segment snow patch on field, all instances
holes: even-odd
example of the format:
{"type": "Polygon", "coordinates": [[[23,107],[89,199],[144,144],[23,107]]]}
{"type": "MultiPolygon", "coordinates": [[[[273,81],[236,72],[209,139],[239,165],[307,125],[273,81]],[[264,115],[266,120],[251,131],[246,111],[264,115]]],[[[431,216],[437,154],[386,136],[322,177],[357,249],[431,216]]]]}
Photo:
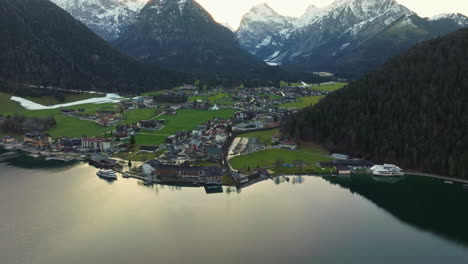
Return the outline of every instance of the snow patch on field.
{"type": "Polygon", "coordinates": [[[10,100],[18,102],[22,105],[21,106],[28,110],[40,110],[55,109],[59,108],[72,106],[86,104],[93,104],[114,103],[118,103],[124,98],[114,93],[109,93],[104,97],[92,98],[84,100],[69,103],[49,106],[45,106],[26,99],[20,97],[12,96],[10,100]]]}

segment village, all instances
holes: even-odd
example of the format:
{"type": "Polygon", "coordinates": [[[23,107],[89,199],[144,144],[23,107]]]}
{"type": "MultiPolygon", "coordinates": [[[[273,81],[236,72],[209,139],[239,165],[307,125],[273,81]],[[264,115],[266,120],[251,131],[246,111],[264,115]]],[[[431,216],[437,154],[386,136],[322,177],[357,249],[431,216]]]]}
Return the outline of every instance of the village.
{"type": "MultiPolygon", "coordinates": [[[[60,108],[61,114],[70,117],[95,123],[99,126],[113,129],[98,136],[66,137],[53,138],[47,132],[36,132],[26,133],[21,137],[5,136],[1,143],[8,149],[17,149],[29,152],[36,157],[43,157],[65,161],[76,160],[84,160],[99,168],[122,172],[124,176],[144,180],[146,184],[158,183],[200,185],[238,185],[245,184],[247,179],[253,180],[271,177],[272,171],[262,164],[241,168],[232,166],[228,160],[244,155],[249,155],[265,151],[297,151],[299,146],[293,139],[280,136],[278,129],[281,120],[302,108],[302,99],[312,99],[317,101],[333,91],[326,89],[313,89],[308,85],[303,85],[247,89],[239,88],[227,93],[220,88],[207,91],[193,85],[187,85],[174,89],[128,98],[111,107],[92,111],[79,108],[60,108]],[[184,112],[199,111],[203,114],[210,113],[210,119],[200,123],[195,120],[186,120],[194,129],[188,130],[178,130],[172,127],[180,127],[171,118],[181,116],[184,112]],[[149,118],[125,122],[128,114],[138,110],[151,111],[149,118]],[[267,133],[267,137],[259,137],[243,138],[242,135],[250,132],[267,133]],[[227,115],[216,115],[223,112],[227,115]]],[[[329,161],[326,154],[320,159],[315,160],[319,155],[308,162],[295,160],[291,162],[302,168],[306,165],[315,166],[320,161],[329,161]]]]}

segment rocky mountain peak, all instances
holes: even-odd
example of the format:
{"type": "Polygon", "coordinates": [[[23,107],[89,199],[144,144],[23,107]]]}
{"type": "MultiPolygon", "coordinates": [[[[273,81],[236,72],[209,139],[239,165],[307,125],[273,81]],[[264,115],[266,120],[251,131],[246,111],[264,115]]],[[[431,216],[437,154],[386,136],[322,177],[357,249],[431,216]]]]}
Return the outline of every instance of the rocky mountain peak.
{"type": "Polygon", "coordinates": [[[102,38],[106,40],[111,41],[118,37],[127,29],[129,25],[135,22],[139,12],[147,2],[144,0],[50,0],[73,16],[76,19],[80,21],[102,38]]]}
{"type": "Polygon", "coordinates": [[[440,14],[433,17],[428,20],[433,21],[450,20],[452,21],[463,27],[468,26],[468,17],[462,14],[458,13],[449,13],[445,14],[440,14]]]}

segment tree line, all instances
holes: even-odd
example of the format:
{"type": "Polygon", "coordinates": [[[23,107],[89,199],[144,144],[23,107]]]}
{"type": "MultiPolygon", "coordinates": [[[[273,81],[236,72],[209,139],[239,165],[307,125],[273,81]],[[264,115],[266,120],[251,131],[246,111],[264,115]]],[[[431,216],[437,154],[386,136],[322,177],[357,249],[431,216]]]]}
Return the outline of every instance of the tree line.
{"type": "Polygon", "coordinates": [[[464,29],[450,35],[418,44],[407,52],[390,60],[380,68],[352,83],[343,89],[330,95],[314,107],[307,108],[282,122],[282,132],[298,139],[319,141],[328,147],[332,152],[341,152],[383,163],[396,163],[407,168],[457,177],[468,178],[468,103],[468,33],[468,29],[464,29]]]}

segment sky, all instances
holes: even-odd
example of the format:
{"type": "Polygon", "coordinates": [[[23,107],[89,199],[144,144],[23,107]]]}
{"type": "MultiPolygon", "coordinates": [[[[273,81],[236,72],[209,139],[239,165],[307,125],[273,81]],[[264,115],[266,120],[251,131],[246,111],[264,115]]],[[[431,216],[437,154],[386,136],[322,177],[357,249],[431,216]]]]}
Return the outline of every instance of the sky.
{"type": "MultiPolygon", "coordinates": [[[[239,26],[240,21],[243,15],[253,6],[262,3],[267,3],[277,12],[283,15],[294,16],[298,17],[303,14],[309,5],[313,4],[319,7],[323,7],[333,2],[333,0],[196,0],[209,11],[218,22],[223,23],[227,22],[232,27],[235,29],[239,26]]],[[[461,13],[468,16],[468,0],[446,0],[442,1],[438,0],[397,0],[400,4],[404,5],[421,16],[424,17],[431,17],[438,14],[445,13],[461,13]]]]}

